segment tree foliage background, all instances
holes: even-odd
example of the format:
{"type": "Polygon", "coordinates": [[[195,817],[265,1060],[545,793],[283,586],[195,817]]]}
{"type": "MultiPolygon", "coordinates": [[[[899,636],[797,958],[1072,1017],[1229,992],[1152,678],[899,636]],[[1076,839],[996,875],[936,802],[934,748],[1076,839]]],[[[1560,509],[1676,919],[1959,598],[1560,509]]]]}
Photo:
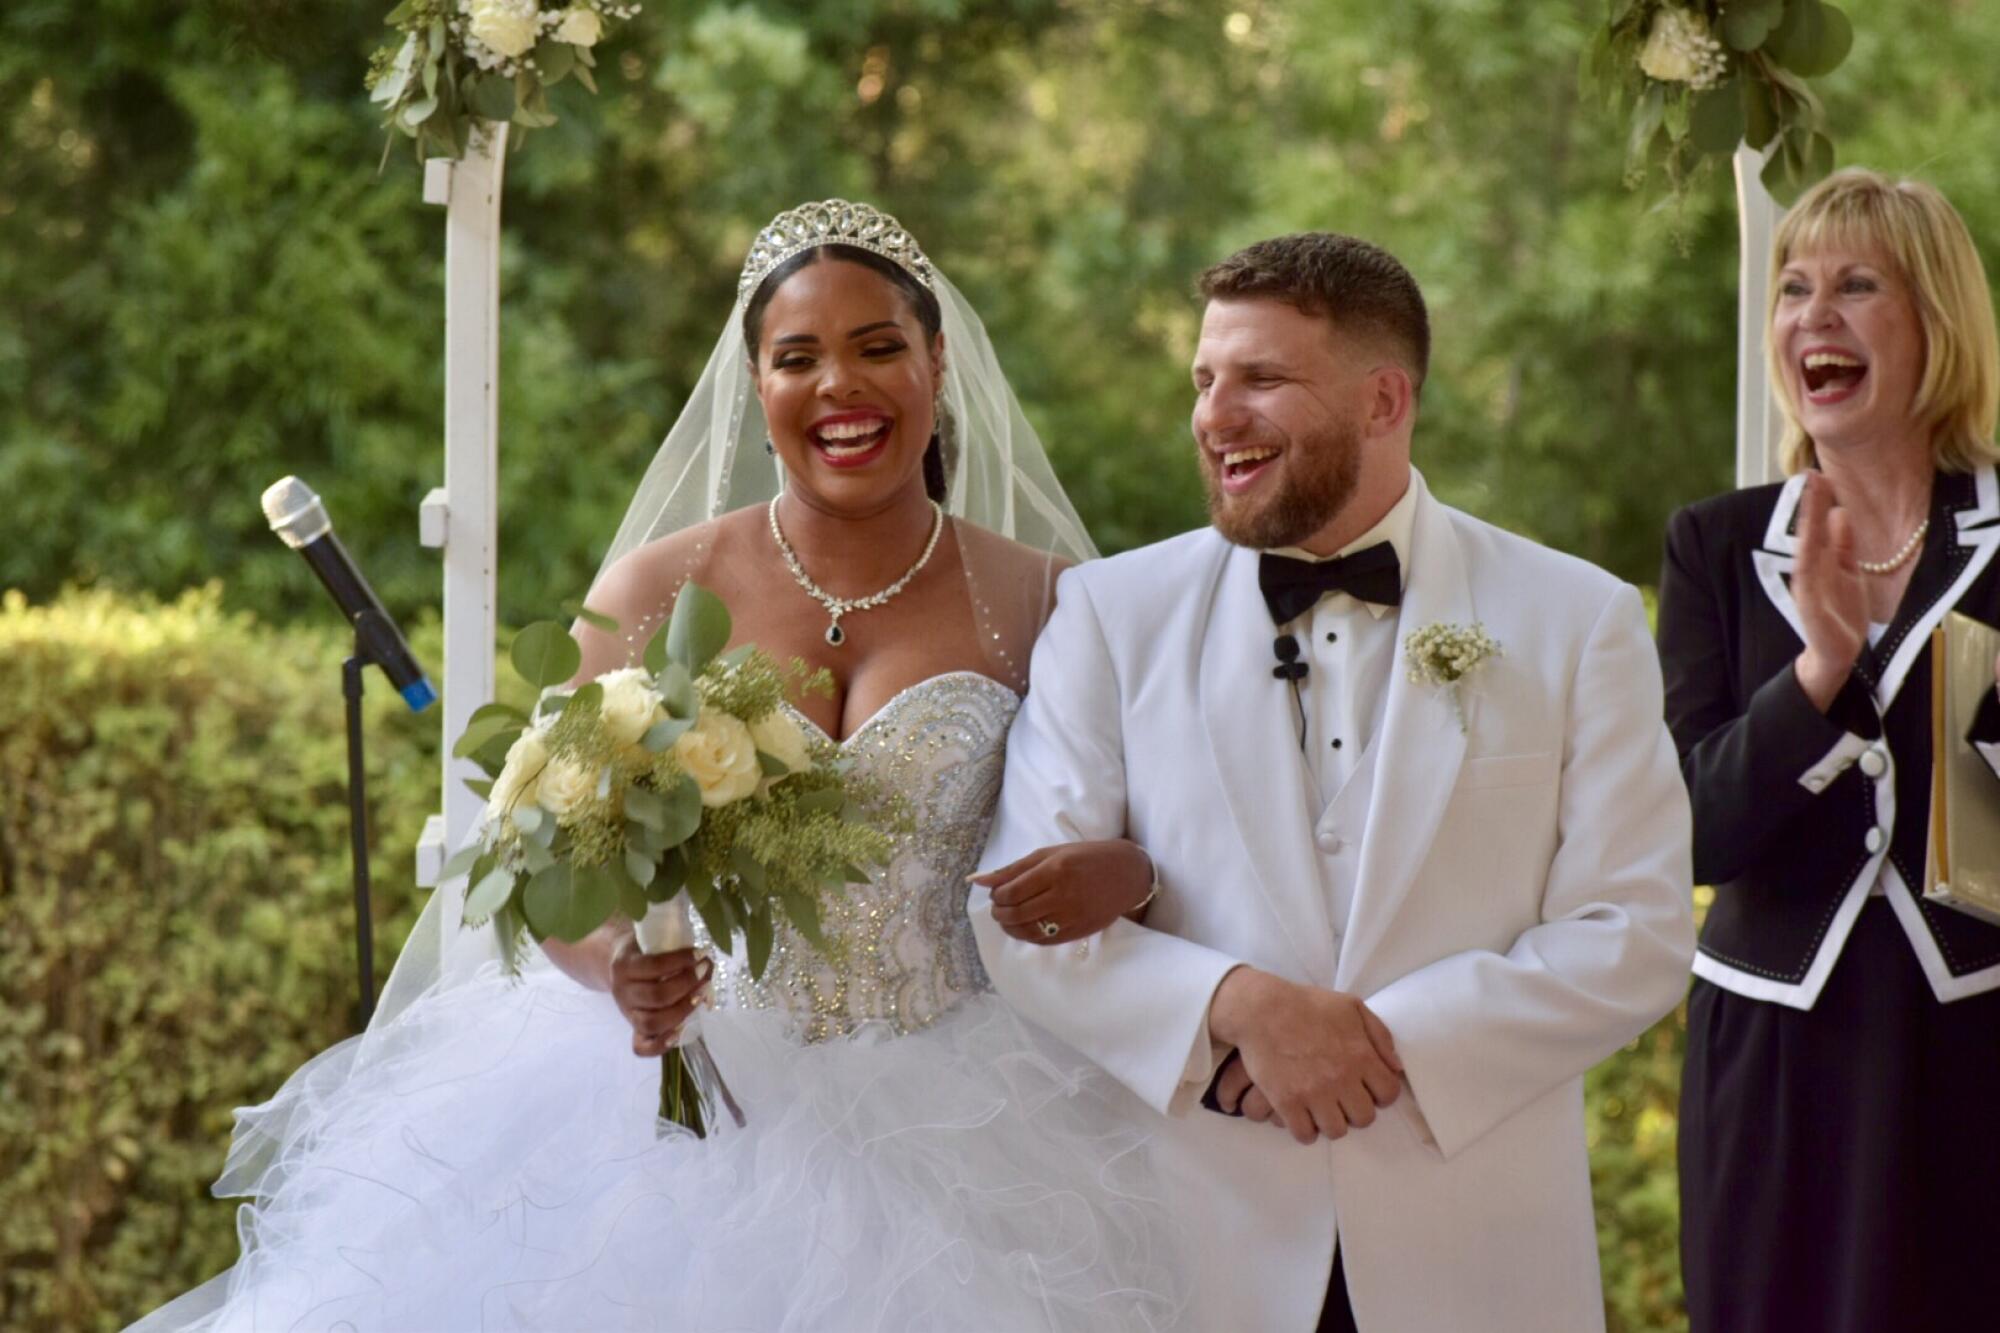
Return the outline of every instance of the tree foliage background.
{"type": "MultiPolygon", "coordinates": [[[[1359,232],[1399,252],[1427,289],[1436,328],[1435,366],[1419,429],[1419,463],[1443,497],[1649,583],[1668,512],[1731,483],[1736,243],[1730,182],[1716,175],[1672,213],[1624,187],[1622,130],[1576,96],[1576,64],[1607,0],[657,0],[602,53],[603,97],[556,89],[560,126],[530,136],[508,168],[502,328],[502,618],[534,619],[582,590],[631,488],[713,344],[746,242],[768,216],[800,200],[841,193],[896,211],[985,314],[1013,381],[1100,545],[1120,550],[1201,521],[1186,424],[1196,270],[1249,239],[1312,226],[1359,232]]],[[[304,5],[287,0],[11,0],[0,11],[0,584],[44,602],[71,583],[171,596],[217,577],[226,606],[281,624],[324,614],[318,594],[264,528],[255,497],[287,471],[312,481],[394,612],[416,617],[439,600],[436,559],[415,542],[415,504],[441,477],[442,220],[401,149],[377,175],[382,139],[361,84],[388,2],[304,5]]],[[[1879,0],[1858,10],[1856,52],[1824,85],[1843,160],[1929,177],[1956,201],[2000,273],[1999,7],[1984,0],[1879,0]]],[[[1671,1023],[1594,1077],[1592,1107],[1614,1324],[1665,1328],[1678,1318],[1670,1165],[1676,1032],[1671,1023]]]]}

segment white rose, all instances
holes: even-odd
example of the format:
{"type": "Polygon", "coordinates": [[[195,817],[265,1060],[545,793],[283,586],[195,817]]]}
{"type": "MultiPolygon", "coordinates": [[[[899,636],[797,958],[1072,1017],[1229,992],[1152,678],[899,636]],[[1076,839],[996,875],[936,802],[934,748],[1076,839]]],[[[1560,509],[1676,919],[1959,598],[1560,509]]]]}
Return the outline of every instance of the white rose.
{"type": "Polygon", "coordinates": [[[788,772],[763,783],[759,791],[767,791],[771,785],[792,774],[810,769],[812,762],[806,738],[796,723],[783,710],[774,710],[758,722],[750,724],[748,729],[757,749],[784,763],[788,772]]]}
{"type": "Polygon", "coordinates": [[[556,40],[576,46],[588,48],[595,45],[602,37],[602,19],[595,10],[587,7],[577,7],[566,10],[554,34],[556,40]]]}
{"type": "Polygon", "coordinates": [[[620,746],[635,746],[649,729],[666,715],[661,697],[653,687],[651,674],[640,668],[626,668],[603,675],[597,679],[605,691],[599,713],[609,735],[620,746]]]}
{"type": "Polygon", "coordinates": [[[521,804],[534,804],[537,799],[539,782],[548,758],[545,740],[540,732],[530,729],[523,731],[510,747],[501,771],[495,780],[489,795],[489,808],[495,812],[509,811],[521,804]]]}
{"type": "Polygon", "coordinates": [[[471,35],[497,54],[510,59],[523,55],[534,47],[540,36],[540,18],[534,0],[473,0],[468,9],[471,35]]]}
{"type": "Polygon", "coordinates": [[[703,805],[712,808],[724,806],[755,793],[761,779],[761,770],[756,758],[756,745],[747,727],[737,718],[704,705],[694,726],[677,738],[672,751],[681,767],[698,785],[703,805]]]}
{"type": "Polygon", "coordinates": [[[1650,77],[1663,82],[1692,83],[1702,72],[1702,63],[1699,58],[1707,33],[1705,27],[1692,15],[1680,9],[1664,9],[1657,11],[1645,45],[1638,56],[1639,67],[1650,77]]]}
{"type": "Polygon", "coordinates": [[[569,815],[594,796],[598,785],[598,776],[595,771],[568,758],[557,758],[550,761],[543,770],[539,785],[538,802],[543,809],[560,819],[569,815]]]}

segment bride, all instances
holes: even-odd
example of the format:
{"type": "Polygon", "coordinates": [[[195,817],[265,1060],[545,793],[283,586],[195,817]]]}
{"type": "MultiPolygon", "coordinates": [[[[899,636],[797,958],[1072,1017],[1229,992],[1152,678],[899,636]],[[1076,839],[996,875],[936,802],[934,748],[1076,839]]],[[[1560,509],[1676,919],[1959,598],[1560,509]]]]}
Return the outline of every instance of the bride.
{"type": "MultiPolygon", "coordinates": [[[[586,678],[633,661],[689,577],[718,592],[733,611],[737,639],[830,671],[835,691],[796,699],[795,710],[913,815],[885,869],[827,905],[825,953],[783,932],[761,979],[703,948],[646,956],[620,921],[573,946],[548,941],[518,981],[500,976],[490,931],[455,930],[462,884],[441,888],[397,965],[371,1029],[303,1066],[269,1104],[241,1111],[219,1194],[251,1196],[238,1215],[243,1254],[234,1268],[144,1319],[138,1329],[638,1329],[1154,1329],[1174,1324],[1182,1304],[1170,1228],[1145,1165],[1145,1109],[1076,1055],[1017,1020],[988,989],[965,915],[966,878],[982,848],[1001,776],[1005,738],[1060,568],[1093,553],[967,304],[892,217],[838,200],[791,209],[758,235],[743,269],[736,308],[702,379],[641,485],[588,600],[621,630],[578,629],[586,678]],[[698,1138],[655,1130],[658,1072],[657,1057],[702,1009],[698,1025],[748,1121],[698,1138]]],[[[1151,870],[1138,848],[1114,842],[1082,850],[1103,867],[1094,901],[1062,904],[1023,932],[1069,949],[1146,899],[1151,870]]]]}

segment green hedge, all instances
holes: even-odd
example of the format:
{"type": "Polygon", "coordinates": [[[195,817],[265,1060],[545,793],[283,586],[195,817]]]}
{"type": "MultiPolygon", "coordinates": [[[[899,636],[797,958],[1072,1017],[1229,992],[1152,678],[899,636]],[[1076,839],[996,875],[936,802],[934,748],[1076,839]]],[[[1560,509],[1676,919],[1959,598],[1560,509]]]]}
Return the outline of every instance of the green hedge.
{"type": "MultiPolygon", "coordinates": [[[[10,593],[0,608],[0,1058],[0,1328],[113,1329],[232,1261],[235,1205],[208,1197],[231,1126],[231,1108],[267,1098],[293,1066],[349,1031],[354,990],[340,664],[347,648],[339,629],[275,630],[223,612],[212,587],[160,605],[76,592],[39,608],[10,593]]],[[[377,957],[392,959],[421,904],[411,878],[413,843],[436,798],[437,713],[413,718],[377,674],[368,692],[377,957]]]]}
{"type": "MultiPolygon", "coordinates": [[[[275,629],[223,612],[213,587],[161,605],[80,592],[34,608],[12,593],[0,607],[0,1260],[0,1328],[112,1329],[222,1268],[235,1257],[234,1206],[206,1194],[223,1158],[234,1107],[266,1098],[299,1062],[348,1032],[353,982],[339,665],[346,648],[338,629],[275,629]]],[[[1674,1101],[1683,1031],[1677,1014],[1590,1075],[1589,1124],[1611,1333],[1682,1328],[1673,1165],[1674,1101]]],[[[378,960],[385,971],[422,901],[409,876],[413,842],[435,800],[436,714],[413,719],[377,676],[368,692],[378,960]]],[[[427,661],[439,662],[435,630],[417,635],[427,661]]]]}

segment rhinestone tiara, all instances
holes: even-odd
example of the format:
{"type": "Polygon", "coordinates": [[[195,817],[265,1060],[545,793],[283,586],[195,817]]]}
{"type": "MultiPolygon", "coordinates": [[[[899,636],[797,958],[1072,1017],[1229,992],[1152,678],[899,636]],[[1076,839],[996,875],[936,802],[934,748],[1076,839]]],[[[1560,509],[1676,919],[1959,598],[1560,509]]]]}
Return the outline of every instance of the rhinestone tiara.
{"type": "Polygon", "coordinates": [[[771,271],[801,251],[836,243],[868,251],[893,261],[928,289],[932,288],[932,267],[912,236],[893,217],[866,204],[834,199],[802,205],[778,215],[757,237],[747,257],[739,281],[739,298],[747,298],[771,271]]]}

